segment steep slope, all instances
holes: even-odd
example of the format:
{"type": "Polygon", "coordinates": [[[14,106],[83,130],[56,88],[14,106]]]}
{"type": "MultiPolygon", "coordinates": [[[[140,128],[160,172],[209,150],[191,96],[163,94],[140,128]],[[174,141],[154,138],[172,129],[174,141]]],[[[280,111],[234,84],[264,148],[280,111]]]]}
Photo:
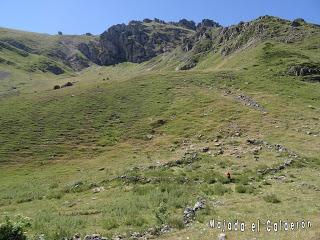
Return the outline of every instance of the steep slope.
{"type": "MultiPolygon", "coordinates": [[[[56,61],[60,61],[63,64],[77,71],[89,66],[91,62],[101,65],[112,65],[121,62],[142,62],[150,59],[153,57],[170,50],[180,45],[183,39],[193,34],[194,32],[187,23],[190,23],[186,20],[181,23],[167,23],[157,20],[144,20],[144,22],[132,21],[127,25],[121,24],[113,26],[99,36],[93,36],[90,34],[80,36],[62,35],[49,35],[19,31],[2,28],[0,30],[0,42],[2,47],[6,46],[11,49],[18,49],[17,51],[23,52],[25,55],[29,53],[44,56],[56,61]]],[[[8,63],[5,57],[3,56],[1,62],[8,63]]]]}
{"type": "MultiPolygon", "coordinates": [[[[274,42],[290,44],[299,43],[305,39],[316,38],[320,37],[320,26],[306,23],[303,19],[298,19],[291,22],[291,21],[269,16],[264,16],[249,22],[240,22],[239,24],[228,27],[215,26],[199,28],[194,36],[185,40],[182,48],[184,51],[184,62],[179,67],[179,69],[184,70],[190,69],[196,66],[201,59],[205,58],[207,54],[219,53],[215,56],[227,56],[238,51],[253,47],[263,42],[269,41],[274,42]]],[[[318,47],[314,46],[314,50],[318,47]]]]}
{"type": "Polygon", "coordinates": [[[84,68],[89,66],[89,62],[81,53],[78,49],[78,44],[85,42],[95,41],[96,37],[87,35],[79,36],[52,35],[27,32],[8,29],[0,28],[0,41],[1,43],[31,54],[44,56],[67,66],[75,70],[80,70],[84,68]]]}

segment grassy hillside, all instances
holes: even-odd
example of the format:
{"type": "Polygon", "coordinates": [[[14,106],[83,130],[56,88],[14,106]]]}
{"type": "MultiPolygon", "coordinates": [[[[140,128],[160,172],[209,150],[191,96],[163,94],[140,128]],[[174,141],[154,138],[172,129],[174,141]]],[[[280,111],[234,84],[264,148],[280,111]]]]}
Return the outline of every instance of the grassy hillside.
{"type": "MultiPolygon", "coordinates": [[[[76,73],[66,67],[66,73],[59,75],[37,71],[31,73],[14,65],[0,70],[11,74],[0,79],[0,90],[5,91],[14,86],[19,86],[9,95],[3,95],[0,101],[0,223],[8,216],[15,221],[17,214],[30,218],[31,226],[25,229],[29,238],[35,239],[42,234],[48,239],[71,238],[75,233],[86,234],[98,233],[108,237],[143,232],[152,227],[168,224],[172,229],[169,233],[161,234],[160,239],[215,239],[221,230],[208,228],[209,219],[233,221],[238,220],[250,223],[259,219],[264,223],[267,219],[289,221],[311,220],[311,229],[273,233],[266,232],[263,225],[260,233],[253,233],[249,229],[244,232],[227,232],[228,239],[318,239],[320,226],[318,205],[320,182],[319,174],[320,160],[319,156],[320,136],[319,114],[320,110],[320,86],[318,82],[307,82],[303,76],[292,76],[287,73],[290,66],[305,63],[320,63],[319,36],[317,32],[294,43],[287,43],[270,38],[260,40],[246,48],[240,48],[223,57],[218,50],[202,53],[195,67],[187,71],[176,70],[185,56],[180,48],[140,64],[125,63],[107,67],[93,66],[76,73]],[[183,212],[187,206],[193,206],[198,199],[205,199],[205,208],[198,211],[194,221],[186,226],[183,221],[183,212]],[[74,86],[53,90],[53,85],[62,84],[73,81],[74,86]],[[227,171],[231,173],[231,182],[226,176],[227,171]]],[[[14,51],[1,50],[7,60],[23,65],[38,58],[37,54],[29,53],[25,58],[14,51]]]]}

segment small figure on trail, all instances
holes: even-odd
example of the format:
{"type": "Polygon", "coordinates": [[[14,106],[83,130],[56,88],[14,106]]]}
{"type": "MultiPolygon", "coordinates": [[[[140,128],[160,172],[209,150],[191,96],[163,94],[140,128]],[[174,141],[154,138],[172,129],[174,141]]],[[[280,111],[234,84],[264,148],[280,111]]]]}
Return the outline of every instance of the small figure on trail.
{"type": "Polygon", "coordinates": [[[226,174],[229,181],[230,183],[231,181],[231,173],[230,172],[226,172],[228,173],[226,174]]]}

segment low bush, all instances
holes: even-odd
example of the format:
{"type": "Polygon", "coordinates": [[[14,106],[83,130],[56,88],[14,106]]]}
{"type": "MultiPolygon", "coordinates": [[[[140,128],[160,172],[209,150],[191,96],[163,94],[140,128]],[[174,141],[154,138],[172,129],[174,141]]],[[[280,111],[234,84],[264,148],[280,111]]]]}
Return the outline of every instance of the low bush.
{"type": "Polygon", "coordinates": [[[24,228],[29,227],[30,227],[30,220],[31,219],[20,216],[17,216],[17,220],[14,222],[12,221],[7,217],[4,224],[0,224],[0,240],[26,240],[27,238],[24,233],[24,228]]]}
{"type": "Polygon", "coordinates": [[[266,202],[273,203],[279,203],[282,201],[274,194],[270,194],[263,197],[263,198],[266,202]]]}

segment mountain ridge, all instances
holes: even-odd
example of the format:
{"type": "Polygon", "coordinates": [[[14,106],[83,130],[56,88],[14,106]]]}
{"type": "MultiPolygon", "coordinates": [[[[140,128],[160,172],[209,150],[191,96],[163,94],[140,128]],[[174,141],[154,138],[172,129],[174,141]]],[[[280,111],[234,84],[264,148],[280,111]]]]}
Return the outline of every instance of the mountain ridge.
{"type": "MultiPolygon", "coordinates": [[[[196,66],[199,56],[205,54],[209,51],[220,51],[222,55],[228,55],[236,50],[262,40],[269,40],[284,41],[288,43],[296,42],[319,32],[319,25],[306,23],[303,19],[297,19],[292,21],[270,16],[263,16],[251,21],[224,27],[212,20],[204,19],[198,24],[192,21],[184,19],[177,22],[167,22],[157,19],[152,20],[148,19],[141,21],[131,21],[127,24],[121,24],[113,25],[101,34],[94,36],[88,33],[83,35],[50,35],[16,31],[11,33],[9,29],[2,29],[0,33],[0,41],[25,52],[39,55],[43,55],[54,61],[62,62],[67,67],[77,71],[81,70],[88,67],[92,64],[103,65],[112,65],[124,62],[128,62],[139,63],[147,61],[154,57],[177,48],[182,48],[185,53],[187,53],[186,60],[178,69],[183,70],[191,69],[196,66]],[[43,45],[44,40],[49,43],[43,45]]],[[[52,73],[58,74],[65,71],[61,70],[52,73]]]]}

